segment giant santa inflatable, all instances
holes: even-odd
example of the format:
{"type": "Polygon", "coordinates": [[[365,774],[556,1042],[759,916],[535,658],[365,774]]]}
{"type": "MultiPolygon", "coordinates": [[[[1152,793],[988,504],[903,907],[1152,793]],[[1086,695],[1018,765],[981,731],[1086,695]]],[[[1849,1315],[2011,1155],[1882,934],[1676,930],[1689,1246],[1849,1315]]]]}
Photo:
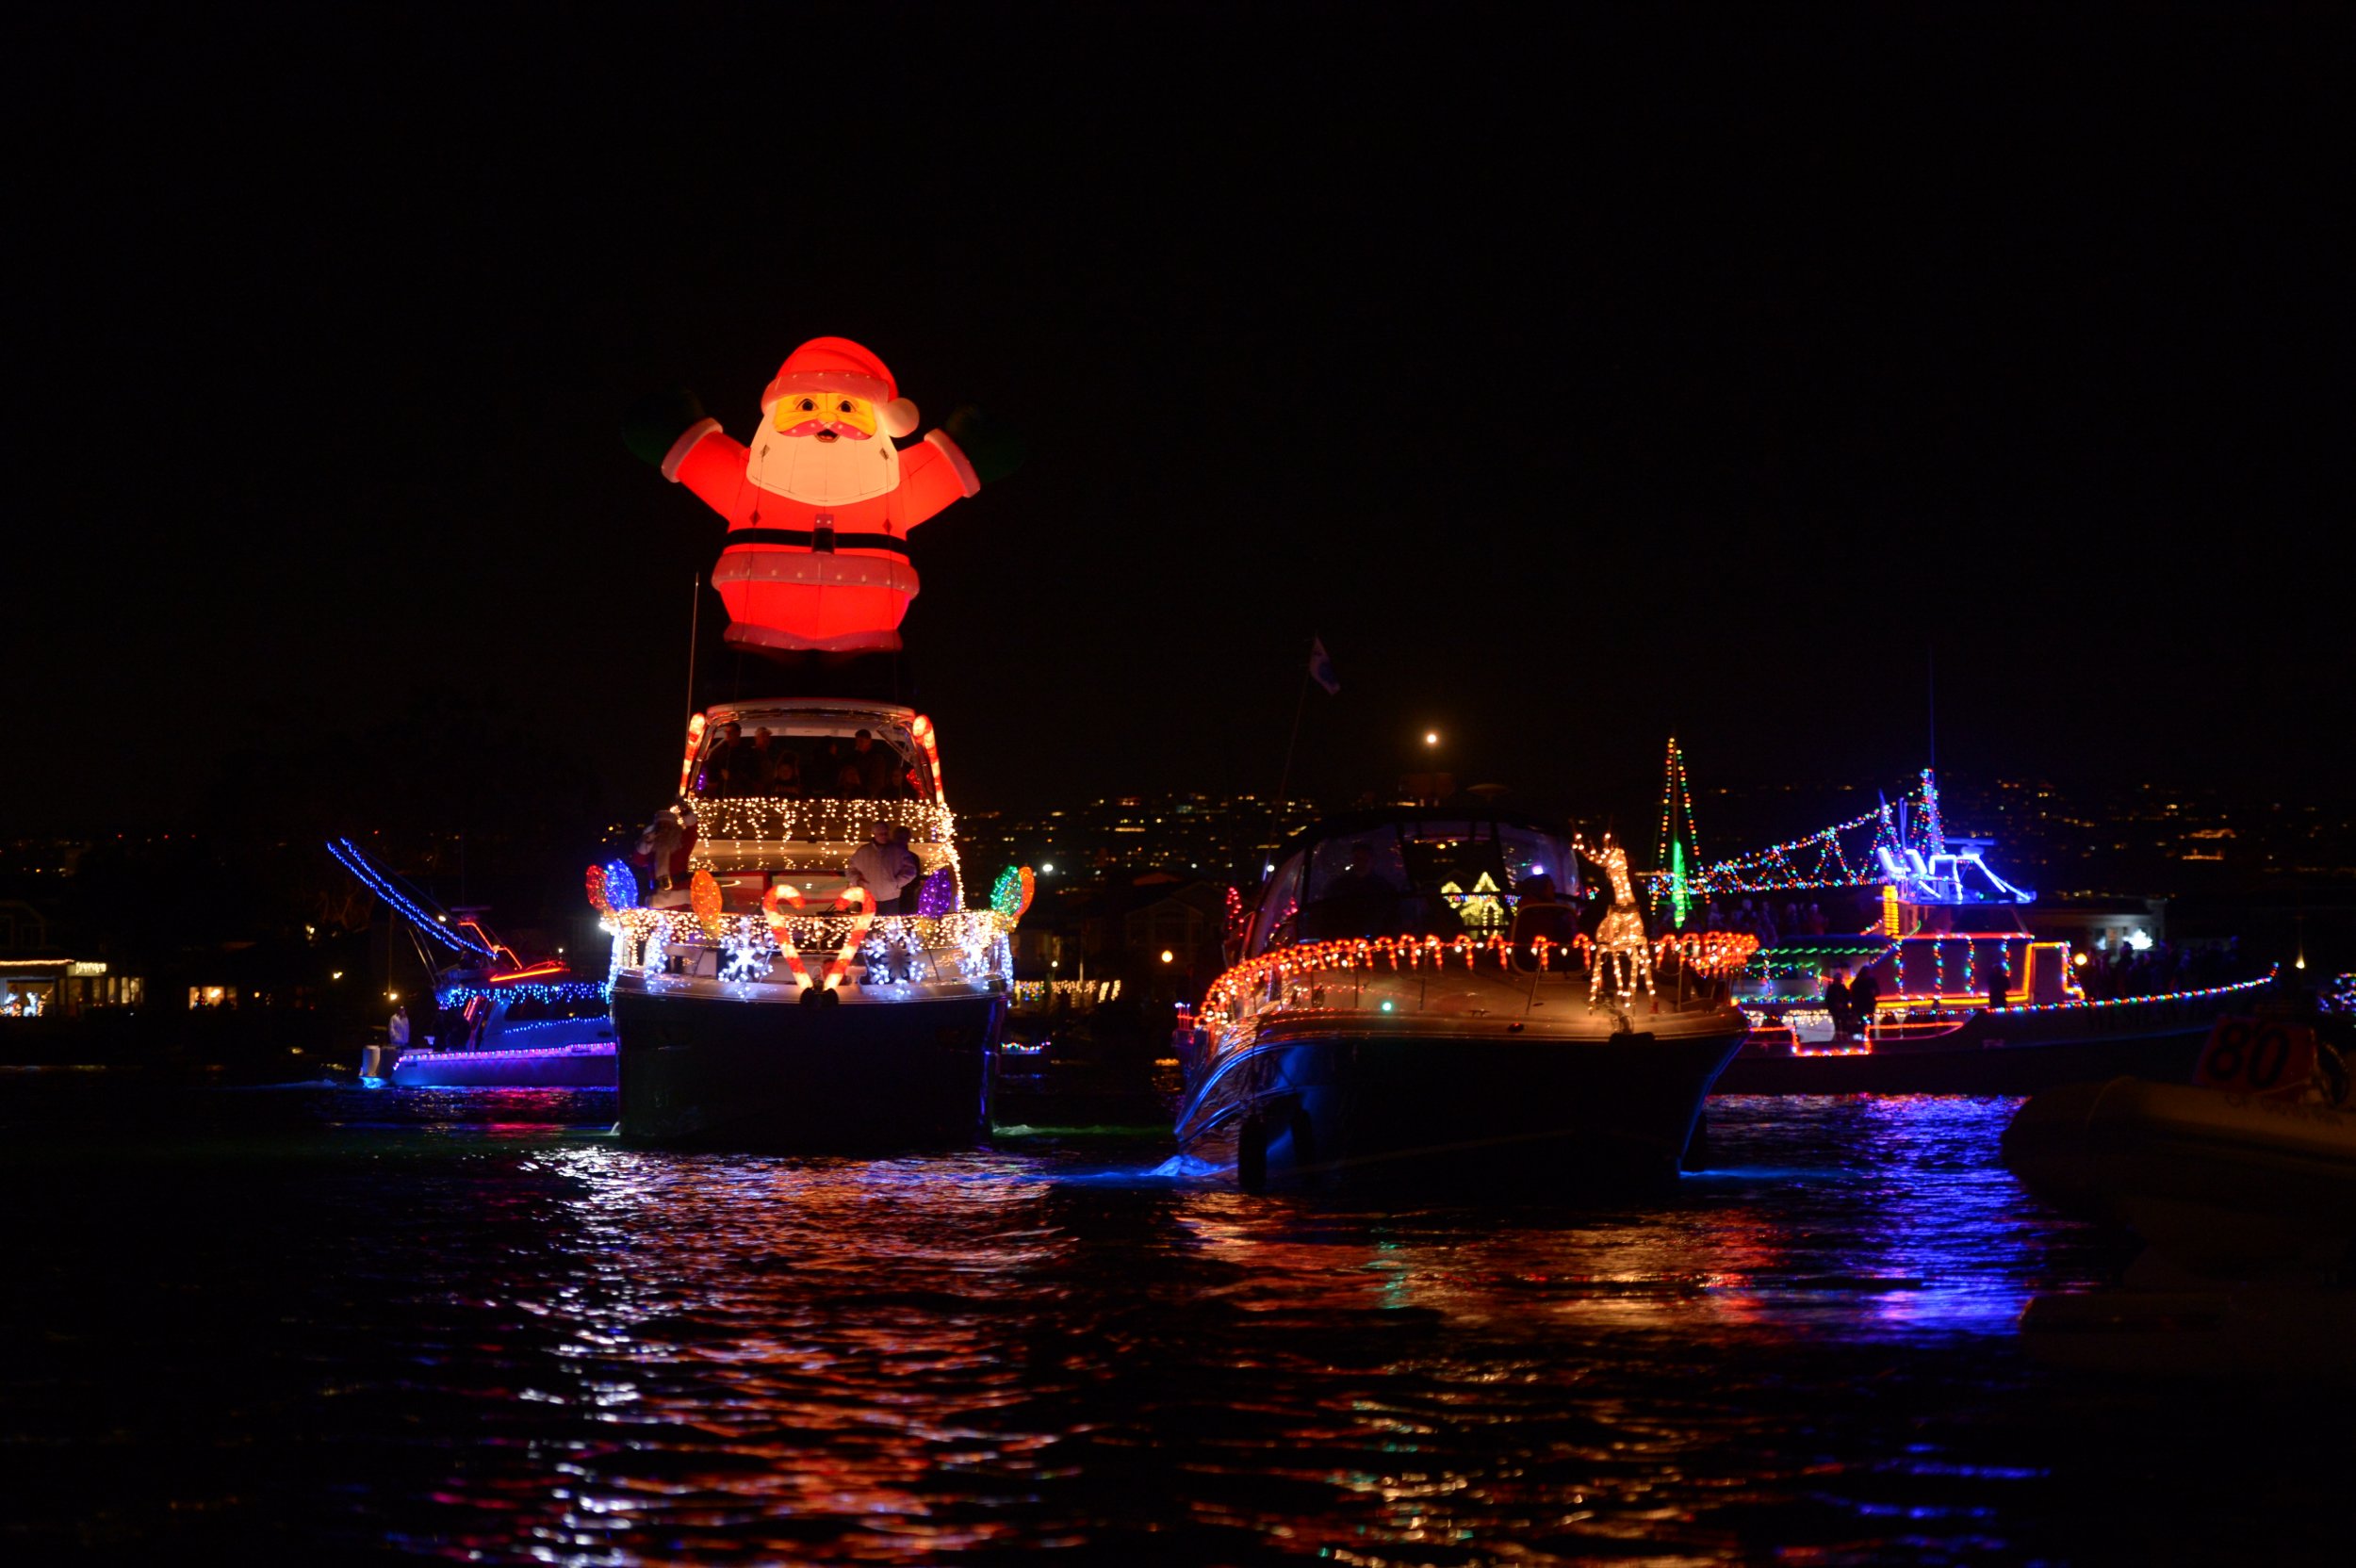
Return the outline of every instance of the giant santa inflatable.
{"type": "Polygon", "coordinates": [[[918,427],[917,406],[900,396],[891,371],[874,352],[845,338],[820,336],[793,351],[762,395],[761,426],[748,446],[732,439],[684,393],[638,406],[627,423],[631,447],[728,519],[728,531],[712,578],[730,615],[727,641],[748,650],[852,653],[900,648],[898,628],[920,585],[905,544],[909,531],[1011,466],[976,437],[972,411],[961,410],[948,423],[966,442],[939,428],[903,449],[894,443],[918,427]]]}

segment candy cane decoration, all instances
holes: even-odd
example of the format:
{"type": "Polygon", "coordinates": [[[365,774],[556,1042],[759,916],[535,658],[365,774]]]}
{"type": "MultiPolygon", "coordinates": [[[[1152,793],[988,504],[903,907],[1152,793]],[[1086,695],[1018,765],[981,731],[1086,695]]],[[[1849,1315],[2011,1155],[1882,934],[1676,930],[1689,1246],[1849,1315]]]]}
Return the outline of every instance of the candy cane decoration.
{"type": "Polygon", "coordinates": [[[797,912],[803,906],[803,898],[798,889],[784,883],[770,886],[762,897],[762,908],[778,949],[781,961],[785,964],[797,987],[808,988],[811,984],[811,978],[789,930],[789,916],[779,911],[779,903],[789,904],[797,912]]]}
{"type": "Polygon", "coordinates": [[[679,792],[682,796],[687,795],[692,780],[695,760],[707,727],[706,716],[698,712],[689,720],[679,792]]]}
{"type": "MultiPolygon", "coordinates": [[[[779,955],[799,986],[808,988],[813,982],[788,928],[791,916],[778,908],[781,903],[799,912],[804,900],[798,889],[780,883],[766,890],[761,906],[779,949],[779,955]]],[[[875,917],[873,902],[866,889],[855,887],[847,889],[842,898],[852,905],[857,914],[845,939],[825,969],[820,985],[827,990],[837,989],[846,975],[850,959],[870,934],[875,917]]]]}
{"type": "Polygon", "coordinates": [[[868,889],[851,886],[841,896],[852,905],[856,912],[856,919],[841,948],[826,969],[823,985],[828,989],[837,989],[847,972],[849,958],[864,941],[872,928],[875,917],[874,902],[868,889]]]}
{"type": "Polygon", "coordinates": [[[943,797],[941,773],[934,728],[928,717],[920,713],[913,719],[910,728],[911,735],[924,753],[930,771],[935,801],[943,797]]]}

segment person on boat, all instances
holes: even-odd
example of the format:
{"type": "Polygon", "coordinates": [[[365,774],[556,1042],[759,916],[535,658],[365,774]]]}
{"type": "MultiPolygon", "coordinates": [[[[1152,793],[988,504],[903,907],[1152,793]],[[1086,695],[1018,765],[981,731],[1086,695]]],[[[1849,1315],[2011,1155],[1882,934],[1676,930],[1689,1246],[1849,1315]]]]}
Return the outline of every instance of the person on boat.
{"type": "Polygon", "coordinates": [[[720,727],[718,737],[707,750],[698,786],[705,792],[724,795],[737,793],[732,782],[741,743],[741,724],[731,719],[720,727]]]}
{"type": "Polygon", "coordinates": [[[763,727],[757,728],[744,755],[744,792],[750,794],[766,794],[777,765],[777,750],[771,730],[763,727]]]}
{"type": "Polygon", "coordinates": [[[1853,1037],[1855,1019],[1852,997],[1845,968],[1836,967],[1828,973],[1823,995],[1824,1004],[1831,1018],[1835,1040],[1846,1040],[1853,1037]]]}
{"type": "Polygon", "coordinates": [[[1347,868],[1333,877],[1321,895],[1322,899],[1335,900],[1396,894],[1399,890],[1376,869],[1372,846],[1363,841],[1351,845],[1347,868]]]}
{"type": "Polygon", "coordinates": [[[780,747],[776,754],[774,767],[764,788],[768,795],[784,798],[799,798],[804,792],[797,760],[791,748],[780,747]]]}
{"type": "Polygon", "coordinates": [[[1869,1032],[1874,1021],[1879,993],[1879,984],[1872,969],[1862,964],[1849,987],[1853,1028],[1861,1033],[1869,1032]]]}
{"type": "Polygon", "coordinates": [[[869,729],[859,728],[854,735],[852,759],[859,771],[862,797],[870,799],[889,799],[897,796],[900,769],[895,755],[887,747],[878,744],[869,729]]]}
{"type": "Polygon", "coordinates": [[[870,840],[854,852],[844,871],[850,884],[866,890],[877,914],[898,914],[902,892],[921,875],[921,864],[911,849],[896,838],[893,825],[880,818],[873,824],[870,840]]]}
{"type": "Polygon", "coordinates": [[[2002,962],[1996,962],[1989,965],[1988,979],[1988,1008],[1993,1009],[2002,1009],[2009,1006],[2008,977],[2002,962]]]}
{"type": "Polygon", "coordinates": [[[396,1054],[406,1049],[410,1045],[411,1024],[405,1004],[398,1004],[387,1025],[387,1044],[391,1051],[396,1054]]]}

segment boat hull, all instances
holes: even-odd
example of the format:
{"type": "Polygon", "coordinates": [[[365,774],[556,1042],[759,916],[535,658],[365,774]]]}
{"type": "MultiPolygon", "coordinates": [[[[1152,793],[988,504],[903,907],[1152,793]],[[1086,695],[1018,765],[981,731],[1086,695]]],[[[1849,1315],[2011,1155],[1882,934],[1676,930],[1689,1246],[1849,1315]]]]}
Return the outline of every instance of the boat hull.
{"type": "Polygon", "coordinates": [[[1982,1014],[1942,1036],[1918,1041],[1880,1042],[1867,1054],[1794,1054],[1753,1048],[1739,1054],[1715,1084],[1716,1094],[2028,1094],[2067,1084],[2127,1075],[2164,1081],[2188,1080],[2210,1027],[2209,1020],[2138,1032],[2068,1035],[1995,1026],[1982,1014]]]}
{"type": "Polygon", "coordinates": [[[1376,1179],[1444,1169],[1466,1173],[1507,1173],[1544,1182],[1578,1179],[1674,1180],[1705,1095],[1742,1040],[1740,1020],[1732,1030],[1659,1037],[1642,1033],[1592,1037],[1310,1027],[1269,1031],[1208,1070],[1178,1123],[1181,1152],[1194,1158],[1251,1168],[1263,1156],[1269,1179],[1376,1179]]]}
{"type": "Polygon", "coordinates": [[[2174,1264],[2199,1274],[2250,1277],[2282,1270],[2345,1268],[2356,1245],[2356,1112],[2217,1090],[2119,1078],[2042,1092],[2021,1107],[2004,1135],[2002,1158],[2038,1196],[2072,1212],[2130,1226],[2174,1264]]]}
{"type": "Polygon", "coordinates": [[[1003,1023],[1005,998],[991,993],[828,1005],[617,989],[613,1010],[619,1044],[620,1134],[628,1139],[648,1143],[809,1150],[944,1147],[973,1142],[986,1127],[987,1054],[1003,1023]]]}

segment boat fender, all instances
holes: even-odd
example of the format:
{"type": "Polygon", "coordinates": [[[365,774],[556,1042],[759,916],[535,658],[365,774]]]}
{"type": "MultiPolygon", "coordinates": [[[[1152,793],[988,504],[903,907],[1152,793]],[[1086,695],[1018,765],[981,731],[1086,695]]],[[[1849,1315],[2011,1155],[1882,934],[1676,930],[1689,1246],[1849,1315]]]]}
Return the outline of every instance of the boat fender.
{"type": "Polygon", "coordinates": [[[1243,1191],[1256,1193],[1264,1190],[1267,1183],[1268,1133],[1266,1123],[1255,1114],[1246,1118],[1237,1134],[1236,1161],[1238,1185],[1243,1191]]]}
{"type": "Polygon", "coordinates": [[[383,1048],[372,1043],[365,1048],[359,1075],[364,1079],[381,1079],[380,1070],[383,1048]]]}

